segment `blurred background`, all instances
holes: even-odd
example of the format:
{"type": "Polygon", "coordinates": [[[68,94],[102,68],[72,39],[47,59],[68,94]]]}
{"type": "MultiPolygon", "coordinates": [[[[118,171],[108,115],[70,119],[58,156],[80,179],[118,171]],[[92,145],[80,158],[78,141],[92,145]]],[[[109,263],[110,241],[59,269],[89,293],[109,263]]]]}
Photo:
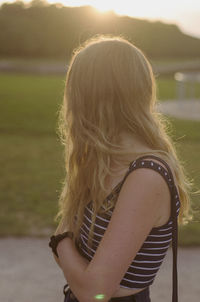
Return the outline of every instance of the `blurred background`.
{"type": "MultiPolygon", "coordinates": [[[[0,97],[1,119],[0,127],[1,133],[0,161],[2,175],[0,185],[0,237],[2,241],[11,238],[48,238],[56,227],[54,217],[58,209],[58,199],[61,189],[61,184],[64,178],[64,161],[63,150],[57,134],[57,121],[59,108],[63,98],[66,73],[73,49],[90,37],[96,34],[108,34],[121,35],[131,41],[143,51],[152,64],[156,78],[158,90],[158,105],[160,110],[167,115],[172,126],[169,130],[176,147],[178,155],[183,163],[188,177],[194,181],[194,190],[200,188],[200,2],[196,0],[191,1],[177,0],[160,1],[156,0],[148,1],[83,1],[52,1],[35,0],[31,1],[0,1],[0,97]]],[[[194,219],[185,226],[180,226],[178,241],[180,247],[200,247],[200,237],[199,211],[200,207],[199,195],[192,195],[193,208],[196,212],[194,219]]],[[[14,301],[10,299],[1,301],[14,301]]],[[[10,241],[10,251],[12,246],[10,241]]]]}

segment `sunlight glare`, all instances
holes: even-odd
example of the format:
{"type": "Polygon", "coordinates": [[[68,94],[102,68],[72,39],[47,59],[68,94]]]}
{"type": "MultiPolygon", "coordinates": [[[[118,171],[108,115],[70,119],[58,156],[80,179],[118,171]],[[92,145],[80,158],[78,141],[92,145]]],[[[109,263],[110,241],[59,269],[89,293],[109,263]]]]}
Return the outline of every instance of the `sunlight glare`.
{"type": "Polygon", "coordinates": [[[95,2],[91,4],[95,7],[95,8],[101,12],[105,12],[111,10],[115,10],[115,6],[116,2],[112,1],[100,0],[102,1],[93,1],[95,2]]]}
{"type": "Polygon", "coordinates": [[[152,19],[163,15],[163,10],[165,13],[165,17],[169,17],[174,14],[171,6],[168,2],[166,3],[162,3],[162,5],[160,5],[160,0],[156,0],[150,1],[146,1],[142,0],[138,1],[131,0],[133,1],[127,0],[120,1],[112,0],[88,0],[84,2],[86,3],[85,4],[91,5],[101,12],[105,12],[111,10],[120,15],[128,15],[133,17],[140,18],[147,17],[152,19]]]}

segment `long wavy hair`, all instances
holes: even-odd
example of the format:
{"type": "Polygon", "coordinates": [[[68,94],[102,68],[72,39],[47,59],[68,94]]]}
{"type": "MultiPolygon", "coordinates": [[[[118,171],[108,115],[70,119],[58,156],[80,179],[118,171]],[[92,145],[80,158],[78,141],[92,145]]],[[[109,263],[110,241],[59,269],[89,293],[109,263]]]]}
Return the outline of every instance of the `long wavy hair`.
{"type": "Polygon", "coordinates": [[[78,239],[80,229],[83,219],[85,207],[91,200],[94,213],[90,230],[88,244],[90,245],[92,239],[96,214],[100,211],[108,211],[116,203],[117,197],[113,196],[109,204],[105,202],[108,193],[106,185],[107,177],[114,177],[116,173],[116,164],[129,167],[130,159],[134,160],[143,155],[149,154],[149,152],[138,152],[134,147],[134,140],[130,147],[124,148],[123,143],[119,138],[121,133],[128,133],[130,138],[138,137],[152,150],[151,154],[159,156],[169,164],[173,171],[177,181],[181,204],[178,223],[183,224],[192,218],[190,211],[190,191],[192,183],[186,175],[183,165],[177,156],[174,144],[168,134],[170,127],[169,120],[156,110],[156,84],[151,65],[143,52],[129,41],[121,36],[109,36],[101,35],[89,39],[74,51],[67,73],[64,97],[59,113],[59,132],[61,141],[65,148],[65,162],[66,174],[59,200],[59,210],[54,220],[59,221],[55,234],[69,230],[74,232],[74,241],[78,239]]]}

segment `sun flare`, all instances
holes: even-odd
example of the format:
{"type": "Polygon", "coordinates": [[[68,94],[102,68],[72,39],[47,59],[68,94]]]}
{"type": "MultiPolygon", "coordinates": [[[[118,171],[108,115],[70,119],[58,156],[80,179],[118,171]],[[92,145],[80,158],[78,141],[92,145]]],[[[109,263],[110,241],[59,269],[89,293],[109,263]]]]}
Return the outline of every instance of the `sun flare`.
{"type": "Polygon", "coordinates": [[[125,3],[123,2],[116,2],[116,0],[114,1],[103,0],[99,1],[91,1],[91,5],[97,9],[98,11],[103,12],[109,11],[111,10],[118,14],[128,13],[127,12],[127,6],[123,4],[125,3]]]}
{"type": "MultiPolygon", "coordinates": [[[[130,1],[125,0],[118,2],[116,0],[112,1],[106,0],[102,0],[100,1],[91,1],[91,5],[101,12],[105,12],[111,10],[120,15],[130,15],[134,17],[142,17],[147,16],[151,18],[155,17],[156,14],[162,14],[163,6],[153,6],[151,2],[145,2],[145,6],[143,1],[138,2],[134,1],[130,1]]],[[[165,13],[169,8],[165,7],[165,13]]]]}
{"type": "Polygon", "coordinates": [[[128,15],[133,17],[140,18],[147,17],[152,19],[163,14],[163,10],[166,14],[172,14],[171,6],[166,3],[162,3],[162,5],[160,5],[160,0],[153,0],[153,4],[152,5],[152,1],[147,2],[149,1],[143,0],[137,1],[131,0],[133,1],[127,0],[120,1],[112,0],[76,0],[70,1],[60,0],[66,3],[67,2],[72,5],[72,3],[78,5],[90,5],[97,9],[98,11],[103,13],[111,10],[120,15],[128,15]]]}
{"type": "Polygon", "coordinates": [[[110,4],[109,2],[103,1],[99,1],[94,4],[93,5],[97,10],[101,12],[105,12],[110,10],[114,10],[114,6],[113,8],[114,5],[110,4]]]}
{"type": "MultiPolygon", "coordinates": [[[[104,13],[108,11],[113,11],[119,15],[127,15],[133,17],[139,18],[160,19],[166,20],[170,18],[175,16],[176,12],[172,8],[172,4],[172,0],[166,2],[162,2],[162,6],[160,0],[154,0],[150,1],[142,0],[138,1],[132,0],[133,1],[127,0],[120,1],[114,0],[58,0],[57,2],[61,3],[66,6],[79,6],[88,5],[92,6],[100,12],[104,13]]],[[[57,0],[46,0],[51,3],[53,3],[57,0]]],[[[173,3],[173,6],[175,6],[175,3],[173,3]]]]}

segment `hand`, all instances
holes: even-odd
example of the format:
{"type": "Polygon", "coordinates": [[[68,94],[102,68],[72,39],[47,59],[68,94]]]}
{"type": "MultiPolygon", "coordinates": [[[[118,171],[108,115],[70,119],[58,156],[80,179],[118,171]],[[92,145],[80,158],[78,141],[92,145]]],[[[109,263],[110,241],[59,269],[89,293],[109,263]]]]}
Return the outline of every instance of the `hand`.
{"type": "Polygon", "coordinates": [[[70,237],[66,237],[64,238],[58,242],[56,250],[57,250],[57,253],[60,258],[60,254],[59,256],[60,252],[62,254],[63,249],[65,249],[66,244],[67,240],[71,240],[72,243],[72,239],[70,237]]]}

